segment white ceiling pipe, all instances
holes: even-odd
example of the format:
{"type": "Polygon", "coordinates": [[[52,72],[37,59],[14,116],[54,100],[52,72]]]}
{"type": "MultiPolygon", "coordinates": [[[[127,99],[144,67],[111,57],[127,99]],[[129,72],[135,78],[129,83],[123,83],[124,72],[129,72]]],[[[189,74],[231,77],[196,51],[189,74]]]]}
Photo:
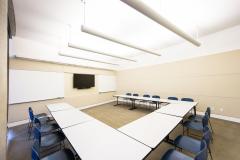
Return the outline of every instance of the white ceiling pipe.
{"type": "Polygon", "coordinates": [[[129,61],[136,62],[138,61],[131,59],[127,58],[114,55],[110,54],[104,52],[91,49],[86,47],[79,46],[73,45],[75,44],[68,43],[68,47],[76,49],[78,49],[90,52],[96,53],[102,55],[116,58],[129,61]]]}
{"type": "Polygon", "coordinates": [[[180,29],[175,25],[170,22],[155,11],[145,4],[139,0],[120,0],[135,9],[146,16],[163,26],[168,29],[175,33],[186,40],[197,46],[199,46],[202,44],[196,40],[191,36],[186,33],[182,30],[180,29]]]}
{"type": "Polygon", "coordinates": [[[61,56],[68,57],[78,59],[89,61],[100,63],[111,65],[118,65],[120,64],[116,64],[108,62],[100,61],[91,59],[85,58],[80,57],[67,54],[61,53],[57,53],[61,56]]]}
{"type": "Polygon", "coordinates": [[[144,52],[150,53],[150,54],[158,56],[162,56],[161,55],[152,51],[139,47],[129,43],[130,42],[125,42],[121,40],[117,39],[105,34],[99,32],[82,25],[81,30],[83,32],[99,37],[113,42],[118,43],[122,45],[128,46],[128,47],[143,51],[144,52]]]}

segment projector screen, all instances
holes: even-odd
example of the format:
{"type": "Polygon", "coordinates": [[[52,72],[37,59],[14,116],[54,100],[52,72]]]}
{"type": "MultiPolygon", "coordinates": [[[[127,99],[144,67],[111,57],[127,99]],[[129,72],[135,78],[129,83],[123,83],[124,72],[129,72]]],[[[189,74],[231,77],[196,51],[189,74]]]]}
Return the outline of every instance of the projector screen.
{"type": "Polygon", "coordinates": [[[28,102],[43,100],[58,98],[60,98],[64,97],[64,73],[50,72],[37,71],[19,70],[10,70],[9,73],[9,104],[28,102]]]}

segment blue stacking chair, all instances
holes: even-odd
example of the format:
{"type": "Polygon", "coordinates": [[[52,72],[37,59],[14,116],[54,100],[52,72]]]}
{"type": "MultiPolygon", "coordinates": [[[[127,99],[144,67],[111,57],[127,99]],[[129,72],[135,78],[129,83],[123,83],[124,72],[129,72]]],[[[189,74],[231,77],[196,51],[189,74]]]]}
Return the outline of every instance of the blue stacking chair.
{"type": "MultiPolygon", "coordinates": [[[[149,103],[151,104],[155,104],[156,105],[156,109],[158,109],[158,103],[152,101],[152,102],[149,103]]],[[[160,99],[160,96],[156,95],[153,95],[152,98],[155,98],[160,99]]]]}
{"type": "Polygon", "coordinates": [[[195,156],[194,158],[184,154],[181,152],[174,149],[170,149],[165,153],[161,159],[162,160],[207,160],[208,156],[207,147],[207,145],[205,141],[201,141],[200,147],[198,152],[195,156]]]}
{"type": "Polygon", "coordinates": [[[60,131],[59,131],[52,133],[44,135],[43,136],[39,128],[34,128],[34,142],[33,147],[38,154],[39,155],[41,156],[41,154],[50,149],[59,145],[61,150],[62,143],[65,139],[65,138],[64,134],[60,131]]]}
{"type": "Polygon", "coordinates": [[[139,95],[140,94],[134,93],[133,92],[132,96],[138,97],[139,95]]]}
{"type": "MultiPolygon", "coordinates": [[[[194,102],[194,99],[190,98],[181,98],[181,101],[192,102],[194,102]]],[[[196,115],[196,108],[194,108],[195,113],[196,115]]]]}
{"type": "Polygon", "coordinates": [[[133,93],[132,96],[139,96],[139,94],[135,93],[133,93]]]}
{"type": "Polygon", "coordinates": [[[204,133],[205,128],[208,127],[208,122],[209,120],[208,115],[206,112],[205,115],[203,117],[201,122],[196,121],[192,120],[188,120],[183,123],[183,135],[185,131],[184,129],[186,126],[187,130],[187,134],[188,134],[189,130],[190,129],[203,133],[204,133]]]}
{"type": "Polygon", "coordinates": [[[70,149],[63,149],[61,150],[46,156],[42,158],[39,155],[37,151],[33,148],[32,149],[32,155],[31,153],[32,160],[75,160],[75,157],[73,153],[70,149]]]}
{"type": "MultiPolygon", "coordinates": [[[[129,99],[127,98],[123,98],[123,99],[126,103],[126,105],[129,101],[129,99]]],[[[132,96],[132,94],[130,93],[126,93],[127,96],[132,96]]]]}
{"type": "MultiPolygon", "coordinates": [[[[188,118],[188,119],[200,122],[203,120],[201,119],[205,116],[199,115],[190,115],[188,118]]],[[[209,122],[212,133],[214,133],[211,123],[210,119],[211,115],[211,108],[209,107],[208,106],[205,112],[205,115],[207,113],[208,114],[209,122]]]]}
{"type": "Polygon", "coordinates": [[[178,98],[176,97],[171,96],[167,98],[169,99],[167,100],[178,100],[178,98]]]}
{"type": "Polygon", "coordinates": [[[193,102],[195,101],[191,98],[181,98],[181,101],[193,102]]]}
{"type": "Polygon", "coordinates": [[[59,130],[60,128],[57,123],[44,123],[43,125],[39,118],[37,118],[35,117],[34,123],[36,124],[36,128],[38,128],[41,133],[41,135],[47,134],[55,131],[59,130]]]}
{"type": "Polygon", "coordinates": [[[207,126],[205,130],[201,142],[200,140],[195,139],[188,136],[179,135],[174,141],[175,146],[182,149],[190,152],[194,154],[197,154],[200,150],[201,145],[202,141],[205,141],[211,157],[211,160],[212,158],[213,160],[211,151],[210,146],[210,140],[212,136],[210,131],[208,127],[207,126]]]}
{"type": "MultiPolygon", "coordinates": [[[[140,100],[139,102],[144,104],[145,102],[147,104],[149,101],[144,100],[140,100]]],[[[146,94],[144,94],[143,97],[148,98],[150,98],[150,95],[146,94]]]]}
{"type": "Polygon", "coordinates": [[[30,107],[28,108],[29,118],[28,129],[29,139],[31,136],[33,127],[35,119],[35,118],[39,118],[40,122],[41,121],[43,122],[41,123],[49,121],[50,119],[47,115],[46,113],[36,114],[36,116],[33,112],[32,108],[30,107]]]}
{"type": "Polygon", "coordinates": [[[126,95],[131,96],[133,94],[129,93],[126,93],[126,95]]]}

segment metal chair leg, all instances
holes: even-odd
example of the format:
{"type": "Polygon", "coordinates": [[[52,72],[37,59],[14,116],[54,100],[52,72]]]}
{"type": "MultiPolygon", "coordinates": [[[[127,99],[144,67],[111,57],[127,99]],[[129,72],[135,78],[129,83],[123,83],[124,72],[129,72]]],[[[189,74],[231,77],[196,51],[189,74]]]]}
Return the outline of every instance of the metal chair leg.
{"type": "Polygon", "coordinates": [[[208,147],[209,155],[210,153],[211,160],[213,160],[212,153],[210,147],[208,147]]]}
{"type": "Polygon", "coordinates": [[[210,119],[209,118],[209,122],[212,133],[214,133],[211,123],[210,119]]]}

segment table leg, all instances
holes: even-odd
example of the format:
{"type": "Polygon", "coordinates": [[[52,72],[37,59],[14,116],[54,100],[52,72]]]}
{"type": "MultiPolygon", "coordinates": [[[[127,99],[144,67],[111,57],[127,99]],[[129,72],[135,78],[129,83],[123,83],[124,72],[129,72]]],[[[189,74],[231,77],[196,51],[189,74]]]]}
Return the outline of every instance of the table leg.
{"type": "Polygon", "coordinates": [[[115,106],[119,105],[118,100],[119,97],[117,97],[117,104],[113,105],[115,106]]]}
{"type": "Polygon", "coordinates": [[[174,141],[168,137],[170,136],[168,134],[165,139],[165,143],[166,142],[170,144],[174,145],[174,141]]]}
{"type": "Polygon", "coordinates": [[[130,108],[129,109],[129,110],[133,110],[136,109],[135,104],[135,100],[133,99],[131,99],[132,103],[132,107],[130,108]]]}
{"type": "Polygon", "coordinates": [[[194,106],[194,114],[196,117],[196,106],[194,106]]]}

